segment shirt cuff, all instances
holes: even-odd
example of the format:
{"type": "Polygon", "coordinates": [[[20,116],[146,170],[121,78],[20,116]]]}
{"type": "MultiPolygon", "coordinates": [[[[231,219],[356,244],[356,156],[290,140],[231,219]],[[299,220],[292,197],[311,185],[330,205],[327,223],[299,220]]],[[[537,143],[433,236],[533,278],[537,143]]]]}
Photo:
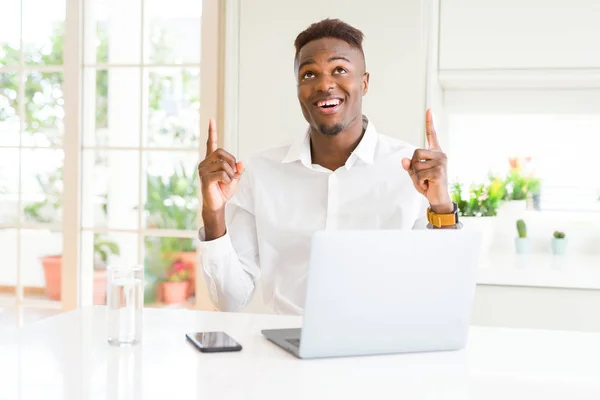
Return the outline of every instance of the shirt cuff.
{"type": "Polygon", "coordinates": [[[228,254],[233,250],[233,246],[229,235],[227,232],[221,237],[210,241],[206,241],[205,236],[205,231],[202,227],[198,232],[199,246],[201,253],[210,259],[220,258],[228,254]]]}

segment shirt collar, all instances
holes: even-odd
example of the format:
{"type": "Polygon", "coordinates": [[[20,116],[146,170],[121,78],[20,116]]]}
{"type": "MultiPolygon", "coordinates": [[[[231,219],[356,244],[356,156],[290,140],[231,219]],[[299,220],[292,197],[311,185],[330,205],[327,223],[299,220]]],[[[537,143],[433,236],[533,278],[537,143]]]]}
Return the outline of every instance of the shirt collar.
{"type": "Polygon", "coordinates": [[[374,163],[374,159],[376,148],[378,135],[374,125],[372,124],[366,116],[363,116],[363,120],[366,122],[367,126],[364,134],[359,144],[352,154],[351,158],[355,155],[364,162],[370,164],[374,163]]]}
{"type": "MultiPolygon", "coordinates": [[[[372,164],[374,161],[375,152],[377,143],[377,132],[374,125],[370,122],[366,116],[362,116],[367,125],[365,132],[359,144],[349,158],[346,164],[347,167],[352,166],[356,158],[361,159],[364,163],[372,164]]],[[[310,130],[307,130],[306,134],[300,139],[292,143],[285,157],[283,158],[282,163],[289,163],[297,161],[301,161],[306,166],[310,167],[312,163],[310,147],[310,130]]]]}
{"type": "Polygon", "coordinates": [[[304,165],[309,166],[311,165],[310,137],[310,130],[309,128],[303,137],[293,142],[290,147],[286,155],[282,161],[282,163],[291,163],[297,161],[301,161],[304,165]]]}

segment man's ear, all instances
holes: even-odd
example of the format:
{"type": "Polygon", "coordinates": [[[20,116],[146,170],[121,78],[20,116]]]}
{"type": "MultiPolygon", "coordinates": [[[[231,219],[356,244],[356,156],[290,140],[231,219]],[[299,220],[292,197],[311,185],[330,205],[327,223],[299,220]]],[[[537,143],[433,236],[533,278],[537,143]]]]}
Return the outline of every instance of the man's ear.
{"type": "Polygon", "coordinates": [[[367,94],[369,86],[369,81],[370,75],[368,72],[365,72],[364,76],[363,74],[363,96],[367,94]]]}

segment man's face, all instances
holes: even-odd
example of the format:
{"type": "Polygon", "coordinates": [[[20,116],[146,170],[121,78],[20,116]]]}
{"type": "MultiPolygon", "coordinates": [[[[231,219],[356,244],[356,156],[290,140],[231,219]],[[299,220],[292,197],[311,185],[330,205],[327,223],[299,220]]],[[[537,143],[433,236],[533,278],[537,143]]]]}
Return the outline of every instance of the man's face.
{"type": "Polygon", "coordinates": [[[326,135],[336,135],[344,129],[357,118],[362,119],[362,98],[366,93],[368,89],[369,74],[365,72],[365,62],[360,50],[354,48],[342,40],[331,38],[324,38],[307,43],[300,51],[295,65],[297,78],[298,98],[305,118],[312,128],[326,135]]]}

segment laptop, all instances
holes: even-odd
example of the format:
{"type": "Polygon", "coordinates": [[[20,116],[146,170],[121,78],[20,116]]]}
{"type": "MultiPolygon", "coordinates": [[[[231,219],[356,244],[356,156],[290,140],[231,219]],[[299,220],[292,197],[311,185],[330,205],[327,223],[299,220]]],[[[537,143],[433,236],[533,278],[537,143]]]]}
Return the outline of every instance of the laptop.
{"type": "Polygon", "coordinates": [[[261,331],[266,338],[299,358],[307,359],[314,358],[457,350],[466,345],[475,289],[475,272],[479,256],[480,232],[468,230],[425,230],[332,231],[319,231],[312,236],[303,323],[302,328],[266,330],[261,331]]]}

